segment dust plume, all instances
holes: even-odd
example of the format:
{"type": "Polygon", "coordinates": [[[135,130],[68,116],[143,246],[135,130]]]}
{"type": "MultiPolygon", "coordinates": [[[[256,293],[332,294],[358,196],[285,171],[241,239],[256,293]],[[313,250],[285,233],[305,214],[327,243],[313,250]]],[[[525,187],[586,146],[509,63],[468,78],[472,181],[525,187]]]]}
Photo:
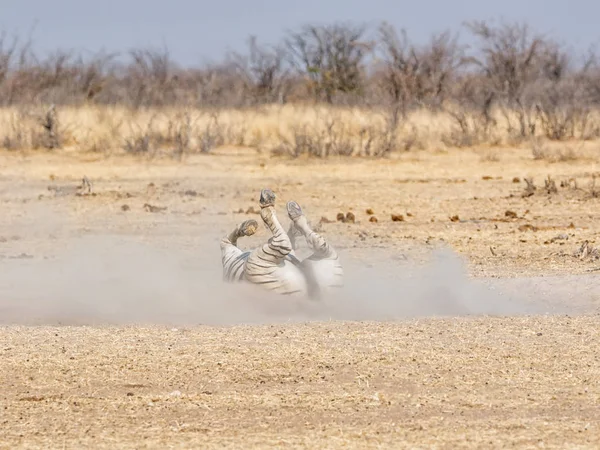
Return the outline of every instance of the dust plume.
{"type": "Polygon", "coordinates": [[[90,235],[68,239],[69,245],[51,257],[24,259],[0,259],[0,323],[35,324],[127,324],[132,323],[194,325],[198,324],[217,325],[317,320],[390,320],[417,316],[482,314],[505,315],[547,312],[550,308],[525,299],[523,286],[519,287],[520,296],[507,287],[503,293],[488,282],[469,279],[459,257],[447,250],[433,254],[429,264],[421,267],[408,264],[393,263],[372,267],[351,258],[345,260],[346,287],[319,303],[276,296],[250,286],[224,284],[221,279],[220,254],[217,237],[205,240],[200,246],[186,250],[152,245],[135,238],[116,235],[90,235]]]}

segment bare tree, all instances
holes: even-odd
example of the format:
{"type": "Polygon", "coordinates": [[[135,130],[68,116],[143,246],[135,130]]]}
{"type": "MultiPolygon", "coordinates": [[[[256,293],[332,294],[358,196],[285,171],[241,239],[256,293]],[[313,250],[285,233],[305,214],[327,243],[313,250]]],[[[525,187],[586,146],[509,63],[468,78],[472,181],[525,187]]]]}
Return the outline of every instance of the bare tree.
{"type": "Polygon", "coordinates": [[[443,107],[444,111],[452,117],[458,127],[443,139],[448,145],[460,147],[466,147],[478,144],[488,139],[496,122],[492,114],[492,108],[496,93],[491,89],[485,78],[477,74],[467,72],[460,75],[452,86],[451,101],[449,105],[443,107]]]}
{"type": "Polygon", "coordinates": [[[282,103],[285,99],[288,70],[285,63],[285,50],[283,46],[273,46],[259,45],[256,36],[251,36],[248,40],[248,55],[242,55],[234,52],[230,57],[237,72],[241,77],[245,86],[245,90],[254,104],[278,102],[282,103]]]}
{"type": "Polygon", "coordinates": [[[359,25],[334,24],[325,26],[305,25],[300,31],[287,33],[286,44],[292,64],[301,73],[308,77],[310,81],[310,89],[316,100],[324,100],[329,103],[333,103],[336,95],[340,93],[349,94],[359,94],[363,86],[363,65],[365,58],[373,49],[373,44],[363,40],[366,30],[365,26],[359,25]]]}
{"type": "Polygon", "coordinates": [[[509,124],[509,131],[513,129],[510,118],[511,111],[517,114],[520,135],[525,136],[533,132],[531,118],[532,104],[526,102],[526,89],[539,79],[542,68],[540,61],[540,56],[547,44],[541,35],[533,33],[525,23],[502,24],[494,28],[484,21],[466,22],[467,27],[481,43],[480,54],[471,58],[471,62],[481,68],[486,77],[497,103],[502,109],[509,124]]]}
{"type": "Polygon", "coordinates": [[[599,134],[598,127],[594,128],[590,120],[591,111],[595,104],[594,86],[596,81],[595,70],[597,63],[596,55],[592,52],[587,55],[579,66],[575,64],[567,51],[559,46],[548,46],[546,50],[541,56],[543,75],[531,90],[535,100],[536,116],[547,138],[557,140],[576,137],[585,139],[599,134]]]}
{"type": "Polygon", "coordinates": [[[133,49],[128,52],[132,62],[127,67],[127,76],[133,96],[130,100],[134,107],[153,105],[162,105],[169,104],[173,94],[172,77],[176,68],[170,57],[169,51],[165,48],[161,50],[149,48],[145,49],[133,49]]]}
{"type": "Polygon", "coordinates": [[[457,69],[465,63],[464,50],[458,43],[458,37],[451,35],[449,31],[433,35],[428,45],[419,47],[410,42],[405,30],[401,30],[400,36],[392,26],[384,22],[379,29],[382,66],[380,70],[384,91],[401,109],[404,115],[410,107],[423,106],[438,109],[450,93],[450,89],[455,79],[457,69]]]}

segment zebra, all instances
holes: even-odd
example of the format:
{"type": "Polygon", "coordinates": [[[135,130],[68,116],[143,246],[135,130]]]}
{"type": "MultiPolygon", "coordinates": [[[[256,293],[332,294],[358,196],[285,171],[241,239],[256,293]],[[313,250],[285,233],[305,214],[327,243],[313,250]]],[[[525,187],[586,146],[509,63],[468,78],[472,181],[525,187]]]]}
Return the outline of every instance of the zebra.
{"type": "Polygon", "coordinates": [[[314,300],[320,299],[324,293],[330,290],[343,287],[343,268],[336,250],[320,235],[311,229],[299,203],[290,200],[286,206],[291,223],[287,233],[277,218],[275,210],[276,195],[271,189],[262,189],[259,202],[261,218],[272,234],[271,238],[263,245],[251,251],[243,252],[237,245],[237,241],[241,237],[254,235],[258,227],[257,220],[246,220],[220,241],[223,270],[223,280],[228,283],[245,282],[260,286],[275,293],[285,295],[305,295],[314,300]],[[314,253],[300,261],[294,251],[297,247],[297,239],[303,236],[314,253]]]}

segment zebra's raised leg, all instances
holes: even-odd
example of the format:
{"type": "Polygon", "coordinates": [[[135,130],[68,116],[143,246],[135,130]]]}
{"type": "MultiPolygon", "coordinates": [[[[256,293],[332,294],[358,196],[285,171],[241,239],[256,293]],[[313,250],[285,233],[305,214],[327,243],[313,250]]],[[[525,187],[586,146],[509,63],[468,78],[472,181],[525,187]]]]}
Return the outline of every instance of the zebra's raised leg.
{"type": "Polygon", "coordinates": [[[302,236],[302,234],[296,227],[293,221],[292,221],[289,226],[288,231],[287,233],[291,243],[292,249],[295,250],[298,248],[297,243],[297,238],[301,236],[302,236]]]}
{"type": "Polygon", "coordinates": [[[304,272],[311,283],[318,286],[319,291],[327,287],[343,287],[343,269],[336,250],[329,244],[325,238],[311,229],[305,216],[299,204],[294,201],[287,202],[287,209],[288,215],[296,228],[305,238],[309,246],[312,248],[313,254],[302,261],[302,267],[304,272]]]}
{"type": "Polygon", "coordinates": [[[260,196],[261,218],[272,234],[268,242],[251,252],[246,263],[245,274],[246,280],[254,284],[261,285],[267,289],[280,293],[287,294],[299,292],[304,289],[304,282],[298,269],[286,266],[286,262],[293,265],[295,259],[292,254],[292,245],[289,237],[277,217],[274,206],[276,197],[271,189],[263,189],[260,196]]]}
{"type": "Polygon", "coordinates": [[[221,247],[223,271],[223,279],[228,282],[239,281],[243,279],[245,262],[251,252],[244,252],[237,247],[237,242],[240,237],[253,235],[257,231],[258,223],[252,219],[243,222],[239,225],[228,235],[221,240],[221,247]]]}
{"type": "Polygon", "coordinates": [[[294,201],[289,201],[287,204],[287,209],[288,215],[297,231],[304,235],[308,244],[313,251],[313,255],[309,257],[315,260],[328,259],[337,259],[337,253],[329,243],[320,235],[311,229],[308,223],[307,219],[298,203],[294,201]]]}

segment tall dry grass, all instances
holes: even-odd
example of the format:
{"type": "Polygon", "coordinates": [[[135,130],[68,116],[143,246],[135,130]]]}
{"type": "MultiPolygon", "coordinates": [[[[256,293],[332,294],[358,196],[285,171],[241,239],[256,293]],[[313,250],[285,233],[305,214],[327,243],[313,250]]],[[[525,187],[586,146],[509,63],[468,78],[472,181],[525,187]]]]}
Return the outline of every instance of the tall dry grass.
{"type": "MultiPolygon", "coordinates": [[[[208,153],[218,148],[235,146],[253,148],[258,151],[294,157],[362,156],[381,157],[391,153],[418,150],[440,150],[456,147],[486,147],[521,146],[530,147],[537,157],[544,152],[545,133],[539,120],[533,120],[532,134],[525,138],[514,132],[511,122],[514,118],[499,110],[492,113],[489,120],[493,125],[483,125],[478,115],[462,114],[459,121],[453,113],[423,109],[415,111],[394,121],[391,112],[382,108],[341,107],[321,105],[288,105],[269,105],[247,109],[206,110],[191,108],[169,108],[131,109],[119,106],[45,107],[9,107],[0,109],[0,147],[7,150],[46,149],[61,148],[79,152],[96,152],[114,155],[123,154],[137,154],[152,157],[208,153]]],[[[575,141],[596,140],[600,115],[594,111],[585,123],[578,124],[574,130],[575,141]]]]}

